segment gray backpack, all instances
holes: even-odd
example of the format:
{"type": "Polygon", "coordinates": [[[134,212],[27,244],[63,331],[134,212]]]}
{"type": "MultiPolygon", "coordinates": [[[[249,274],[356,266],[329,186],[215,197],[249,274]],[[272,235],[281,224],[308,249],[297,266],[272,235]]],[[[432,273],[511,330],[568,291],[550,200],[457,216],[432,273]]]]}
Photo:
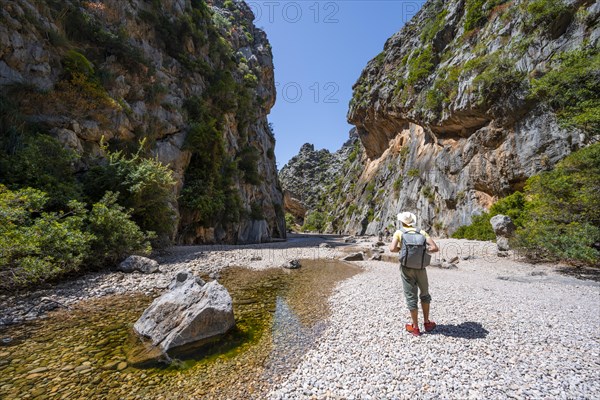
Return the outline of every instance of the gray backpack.
{"type": "Polygon", "coordinates": [[[426,238],[419,230],[413,231],[408,231],[403,228],[399,230],[402,232],[400,254],[399,258],[401,266],[414,269],[422,269],[430,264],[431,257],[427,252],[426,238]]]}

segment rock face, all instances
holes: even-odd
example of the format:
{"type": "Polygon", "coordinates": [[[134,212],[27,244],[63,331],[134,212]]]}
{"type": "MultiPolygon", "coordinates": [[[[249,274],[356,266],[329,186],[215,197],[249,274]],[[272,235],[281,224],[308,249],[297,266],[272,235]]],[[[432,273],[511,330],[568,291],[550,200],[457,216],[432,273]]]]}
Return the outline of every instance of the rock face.
{"type": "Polygon", "coordinates": [[[273,237],[284,238],[286,234],[283,209],[283,196],[278,183],[274,151],[275,140],[266,117],[275,101],[275,91],[271,48],[264,32],[252,24],[254,17],[246,2],[214,0],[117,1],[83,2],[72,0],[61,2],[42,2],[30,0],[4,0],[0,12],[0,91],[17,104],[20,113],[43,132],[52,135],[81,156],[73,172],[79,176],[104,159],[102,139],[113,149],[135,149],[139,140],[146,139],[147,156],[156,157],[171,168],[177,181],[176,194],[180,200],[172,206],[179,212],[179,227],[173,236],[180,244],[262,241],[273,237]]]}
{"type": "Polygon", "coordinates": [[[134,330],[137,334],[150,340],[153,346],[160,348],[165,353],[186,345],[202,343],[228,331],[235,325],[231,297],[225,288],[216,281],[205,283],[190,272],[179,272],[169,287],[169,291],[153,301],[134,325],[134,330]]]}
{"type": "Polygon", "coordinates": [[[145,257],[133,255],[127,258],[119,264],[118,269],[123,272],[127,273],[131,273],[137,271],[146,274],[154,273],[159,272],[159,265],[157,261],[145,257]]]}
{"type": "Polygon", "coordinates": [[[341,182],[344,163],[358,146],[358,136],[355,130],[352,130],[348,141],[336,152],[332,154],[327,149],[315,150],[313,145],[307,143],[302,146],[298,154],[291,159],[279,172],[279,176],[284,194],[284,203],[285,211],[293,215],[301,225],[308,210],[315,210],[321,206],[328,187],[336,181],[341,182]]]}
{"type": "Polygon", "coordinates": [[[496,215],[490,219],[490,222],[494,231],[496,235],[496,240],[497,246],[499,251],[508,251],[510,248],[509,244],[509,240],[513,235],[516,229],[516,228],[510,217],[503,215],[496,215]]]}
{"type": "Polygon", "coordinates": [[[532,81],[561,65],[561,54],[585,47],[597,52],[600,36],[598,3],[591,1],[570,1],[559,7],[539,11],[539,2],[525,1],[472,3],[467,0],[426,1],[420,11],[403,29],[388,40],[382,53],[369,62],[356,84],[348,115],[348,121],[356,126],[361,146],[357,157],[345,166],[341,183],[332,182],[326,191],[329,205],[321,210],[328,212],[328,232],[349,234],[375,234],[384,227],[395,224],[395,216],[401,209],[415,213],[422,228],[436,235],[449,235],[459,226],[469,224],[472,216],[486,210],[497,199],[522,188],[527,178],[551,167],[571,152],[597,139],[592,132],[561,126],[553,109],[543,101],[531,97],[532,81]]]}

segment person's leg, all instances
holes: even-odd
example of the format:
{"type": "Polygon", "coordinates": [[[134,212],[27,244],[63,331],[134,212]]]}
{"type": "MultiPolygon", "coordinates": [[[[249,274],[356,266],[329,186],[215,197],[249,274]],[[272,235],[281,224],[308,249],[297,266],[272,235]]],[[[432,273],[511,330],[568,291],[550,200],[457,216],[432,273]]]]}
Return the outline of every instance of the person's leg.
{"type": "Polygon", "coordinates": [[[421,307],[423,312],[424,326],[426,332],[430,332],[434,330],[436,326],[434,322],[429,319],[430,309],[431,296],[428,290],[428,279],[427,275],[426,270],[420,270],[417,281],[418,286],[420,291],[421,307]]]}
{"type": "Polygon", "coordinates": [[[418,328],[418,287],[416,279],[414,275],[414,271],[407,268],[401,268],[402,273],[402,277],[403,289],[407,305],[411,315],[412,325],[414,328],[418,328]]]}
{"type": "Polygon", "coordinates": [[[430,310],[430,302],[425,302],[421,301],[421,305],[423,316],[423,320],[425,323],[430,322],[429,316],[430,310]]]}
{"type": "Polygon", "coordinates": [[[424,322],[430,322],[429,317],[431,297],[429,293],[428,286],[428,278],[426,270],[422,269],[423,270],[417,270],[417,283],[420,293],[419,297],[420,297],[423,314],[424,322]]]}

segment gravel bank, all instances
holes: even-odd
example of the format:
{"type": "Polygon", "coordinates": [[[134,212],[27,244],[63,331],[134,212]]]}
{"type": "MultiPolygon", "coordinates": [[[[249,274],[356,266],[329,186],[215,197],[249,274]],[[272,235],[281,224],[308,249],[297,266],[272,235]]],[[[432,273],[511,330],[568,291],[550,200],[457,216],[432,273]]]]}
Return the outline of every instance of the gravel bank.
{"type": "Polygon", "coordinates": [[[535,267],[509,258],[498,258],[488,244],[451,240],[440,240],[445,257],[457,252],[464,256],[469,254],[474,258],[460,261],[457,270],[429,269],[430,290],[433,297],[431,318],[438,323],[437,331],[415,338],[402,331],[409,318],[404,302],[398,268],[394,263],[358,262],[366,271],[342,283],[330,300],[331,312],[330,324],[316,346],[306,354],[290,376],[271,391],[270,399],[342,398],[347,399],[403,399],[407,398],[438,399],[500,399],[513,398],[594,399],[600,392],[600,287],[597,283],[561,276],[548,266],[535,267]]]}

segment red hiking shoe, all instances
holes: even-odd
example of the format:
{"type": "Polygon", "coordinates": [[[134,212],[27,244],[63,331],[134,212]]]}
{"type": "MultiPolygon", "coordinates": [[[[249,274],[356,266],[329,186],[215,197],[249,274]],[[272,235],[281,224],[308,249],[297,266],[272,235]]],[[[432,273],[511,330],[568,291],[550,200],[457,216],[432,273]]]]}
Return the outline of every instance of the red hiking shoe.
{"type": "Polygon", "coordinates": [[[415,327],[411,324],[406,324],[405,327],[407,332],[411,333],[413,336],[417,336],[417,337],[421,335],[420,331],[418,327],[415,327]]]}
{"type": "Polygon", "coordinates": [[[434,330],[436,326],[436,323],[432,321],[429,321],[424,323],[424,327],[426,332],[430,332],[434,330]]]}

